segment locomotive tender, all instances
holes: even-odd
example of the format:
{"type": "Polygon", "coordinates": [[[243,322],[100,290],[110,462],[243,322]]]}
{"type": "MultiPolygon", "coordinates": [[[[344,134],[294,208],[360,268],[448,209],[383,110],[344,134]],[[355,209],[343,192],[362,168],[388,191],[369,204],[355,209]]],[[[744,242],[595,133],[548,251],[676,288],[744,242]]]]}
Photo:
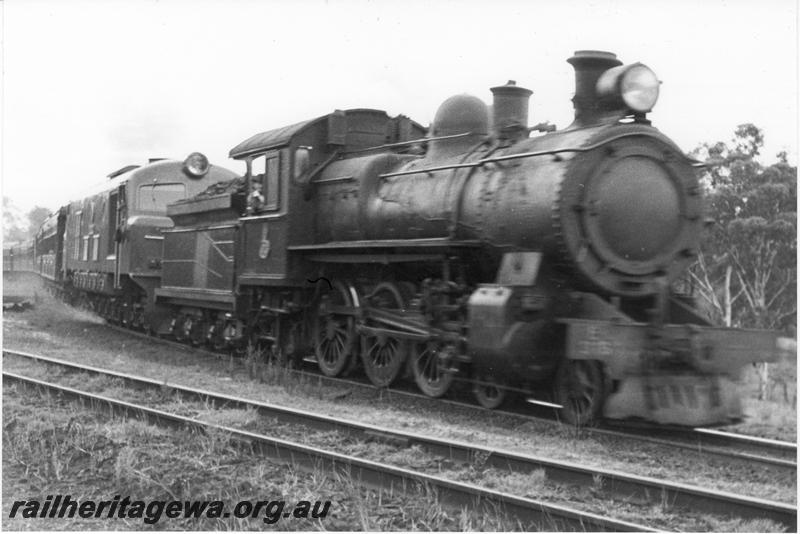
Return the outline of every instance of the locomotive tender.
{"type": "MultiPolygon", "coordinates": [[[[528,128],[529,91],[512,83],[493,88],[493,107],[467,94],[451,97],[440,106],[429,131],[407,118],[365,109],[342,111],[254,136],[231,149],[230,157],[246,162],[247,173],[166,207],[173,223],[150,224],[143,237],[163,237],[163,258],[150,251],[140,259],[154,276],[144,285],[137,270],[130,278],[141,294],[127,305],[142,311],[135,322],[198,344],[208,342],[217,347],[254,344],[283,359],[314,354],[322,372],[332,377],[351,371],[359,362],[374,385],[385,388],[407,372],[426,395],[444,396],[457,376],[469,380],[480,404],[496,408],[510,389],[530,393],[543,385],[553,386],[564,420],[582,425],[599,416],[616,419],[635,417],[657,422],[690,425],[722,423],[742,416],[735,382],[743,364],[775,359],[774,333],[714,328],[694,308],[690,297],[673,292],[672,285],[696,255],[704,223],[701,189],[690,160],[645,117],[657,101],[659,82],[650,68],[638,63],[625,65],[608,52],[580,51],[568,60],[576,70],[575,121],[560,132],[545,124],[528,128]]],[[[83,289],[92,277],[72,269],[71,284],[83,289]]]]}

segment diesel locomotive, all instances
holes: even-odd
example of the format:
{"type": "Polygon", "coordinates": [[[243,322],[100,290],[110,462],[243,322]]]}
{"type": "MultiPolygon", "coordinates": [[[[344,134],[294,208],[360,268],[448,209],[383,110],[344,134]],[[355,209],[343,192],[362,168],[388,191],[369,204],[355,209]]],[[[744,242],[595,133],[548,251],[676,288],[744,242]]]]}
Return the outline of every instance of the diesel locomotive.
{"type": "Polygon", "coordinates": [[[161,320],[154,306],[154,290],[161,285],[162,230],[174,225],[166,215],[166,204],[199,193],[215,182],[236,177],[232,171],[213,165],[200,153],[192,153],[185,161],[151,160],[146,166],[130,165],[108,174],[107,181],[86,192],[84,196],[60,208],[45,221],[35,237],[36,270],[60,296],[72,303],[93,310],[112,321],[135,328],[148,328],[150,322],[161,320]]]}
{"type": "MultiPolygon", "coordinates": [[[[480,405],[498,407],[508,391],[535,392],[551,388],[564,420],[581,425],[600,417],[688,425],[724,423],[742,416],[736,382],[743,365],[776,358],[776,336],[770,332],[715,328],[694,307],[691,296],[676,291],[675,283],[697,254],[704,225],[702,190],[690,159],[646,118],[658,98],[660,82],[651,69],[639,62],[625,65],[609,52],[580,51],[568,60],[575,70],[574,122],[560,131],[545,122],[529,128],[528,111],[531,91],[510,82],[493,88],[493,106],[467,94],[450,97],[439,108],[429,130],[407,117],[364,108],[342,111],[255,135],[232,148],[229,156],[246,164],[244,177],[223,170],[180,180],[186,190],[158,213],[143,212],[135,225],[133,208],[120,215],[121,199],[148,193],[149,174],[112,199],[110,186],[103,195],[107,212],[118,217],[98,223],[117,238],[96,244],[74,213],[87,213],[86,201],[65,207],[64,273],[71,288],[109,294],[99,304],[117,320],[198,344],[209,343],[218,348],[253,346],[282,361],[313,355],[322,373],[336,377],[361,366],[372,383],[383,388],[408,375],[427,396],[443,396],[457,379],[469,382],[480,405]],[[85,268],[74,267],[88,256],[101,263],[85,268]],[[122,252],[123,243],[151,248],[122,252]],[[113,259],[96,258],[98,248],[113,259]]],[[[184,176],[180,163],[173,162],[172,174],[184,176]]]]}

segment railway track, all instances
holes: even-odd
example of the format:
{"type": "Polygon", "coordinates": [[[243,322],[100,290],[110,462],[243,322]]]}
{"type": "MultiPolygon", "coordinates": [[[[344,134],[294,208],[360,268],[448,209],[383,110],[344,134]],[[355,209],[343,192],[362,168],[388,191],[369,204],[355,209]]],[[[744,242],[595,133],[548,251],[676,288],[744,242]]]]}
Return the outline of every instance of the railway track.
{"type": "Polygon", "coordinates": [[[203,422],[179,415],[67,387],[4,371],[3,376],[4,385],[13,383],[73,399],[114,414],[143,419],[151,423],[177,428],[206,432],[210,430],[222,431],[229,435],[232,442],[277,461],[309,469],[323,469],[328,472],[343,474],[365,486],[393,491],[399,491],[426,486],[434,492],[442,503],[456,509],[467,508],[478,511],[504,512],[524,524],[535,524],[546,530],[569,531],[654,532],[650,527],[517,496],[389,465],[365,460],[264,435],[221,425],[203,422]]]}
{"type": "MultiPolygon", "coordinates": [[[[284,423],[298,425],[323,432],[336,431],[358,440],[379,441],[403,447],[417,446],[434,455],[457,462],[470,463],[479,458],[485,466],[508,472],[529,472],[543,470],[547,478],[560,483],[574,484],[596,488],[610,497],[641,503],[669,503],[674,507],[687,510],[750,519],[766,518],[777,522],[792,530],[796,528],[796,507],[785,504],[646,477],[638,476],[530,455],[526,455],[442,439],[339,419],[314,413],[202,390],[128,374],[106,370],[53,358],[8,350],[4,350],[4,355],[56,366],[71,373],[88,373],[116,378],[135,388],[165,388],[172,393],[219,407],[256,410],[259,415],[284,423]]],[[[14,375],[11,380],[20,380],[14,375]]]]}
{"type": "MultiPolygon", "coordinates": [[[[632,440],[696,452],[728,462],[750,466],[763,466],[796,473],[797,465],[797,444],[731,433],[709,428],[657,427],[652,425],[640,426],[628,424],[607,424],[582,430],[595,436],[613,439],[632,440]]],[[[528,405],[522,403],[513,410],[503,409],[489,410],[473,403],[450,399],[433,399],[422,394],[396,387],[384,390],[390,395],[436,405],[442,405],[502,416],[554,426],[560,425],[553,410],[543,410],[550,415],[533,415],[524,411],[528,405]]],[[[155,337],[113,325],[107,325],[116,331],[213,358],[225,358],[231,356],[167,339],[155,337]]],[[[306,376],[328,383],[373,391],[378,389],[370,383],[349,378],[330,378],[319,373],[302,370],[290,370],[296,376],[306,376]]],[[[539,413],[544,412],[539,404],[539,413]]]]}

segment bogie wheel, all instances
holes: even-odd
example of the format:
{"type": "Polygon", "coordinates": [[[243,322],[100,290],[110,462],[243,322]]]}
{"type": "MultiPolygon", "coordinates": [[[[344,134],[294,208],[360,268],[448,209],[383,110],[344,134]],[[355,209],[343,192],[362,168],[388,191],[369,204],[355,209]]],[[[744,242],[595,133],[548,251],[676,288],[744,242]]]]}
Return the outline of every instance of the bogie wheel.
{"type": "Polygon", "coordinates": [[[123,309],[122,318],[122,324],[127,328],[132,328],[135,315],[132,305],[128,304],[125,304],[123,309]]]}
{"type": "Polygon", "coordinates": [[[191,342],[192,333],[197,323],[197,318],[192,315],[186,315],[182,324],[181,325],[181,340],[187,342],[191,342]]]}
{"type": "Polygon", "coordinates": [[[336,377],[343,373],[350,362],[355,340],[354,319],[352,315],[339,314],[330,308],[341,307],[350,307],[355,304],[348,288],[336,281],[332,290],[323,295],[317,305],[316,314],[313,320],[313,329],[314,349],[319,368],[327,376],[336,377]]]}
{"type": "Polygon", "coordinates": [[[120,302],[113,302],[111,308],[111,321],[113,324],[120,325],[122,324],[122,310],[120,302]]]}
{"type": "Polygon", "coordinates": [[[108,321],[112,321],[113,311],[113,304],[110,299],[105,299],[103,306],[102,313],[103,317],[108,321]]]}
{"type": "Polygon", "coordinates": [[[428,341],[413,344],[410,362],[411,370],[418,388],[426,395],[435,398],[443,396],[448,390],[454,379],[454,374],[450,372],[444,372],[440,367],[439,361],[443,346],[440,342],[428,341]]]}
{"type": "MultiPolygon", "coordinates": [[[[409,350],[409,343],[405,340],[397,338],[389,334],[366,334],[361,334],[361,356],[365,372],[372,384],[378,387],[388,387],[397,379],[406,361],[409,350]]],[[[405,309],[405,303],[398,288],[393,284],[384,282],[379,284],[371,294],[369,301],[370,306],[381,309],[400,310],[405,309]]]]}
{"type": "Polygon", "coordinates": [[[601,412],[605,397],[604,374],[600,363],[593,360],[575,360],[565,359],[559,367],[556,377],[556,399],[562,407],[560,413],[563,420],[568,423],[577,426],[585,426],[594,423],[601,412]]]}
{"type": "Polygon", "coordinates": [[[142,330],[147,336],[154,337],[156,336],[156,332],[151,323],[145,318],[143,321],[142,326],[142,330]]]}
{"type": "Polygon", "coordinates": [[[142,330],[144,326],[145,320],[144,315],[144,311],[140,308],[136,308],[134,312],[132,323],[132,327],[137,330],[142,330]]]}
{"type": "Polygon", "coordinates": [[[502,405],[506,398],[507,390],[497,384],[492,380],[482,377],[478,377],[478,381],[473,386],[473,393],[478,403],[483,407],[489,409],[495,409],[502,405]]]}

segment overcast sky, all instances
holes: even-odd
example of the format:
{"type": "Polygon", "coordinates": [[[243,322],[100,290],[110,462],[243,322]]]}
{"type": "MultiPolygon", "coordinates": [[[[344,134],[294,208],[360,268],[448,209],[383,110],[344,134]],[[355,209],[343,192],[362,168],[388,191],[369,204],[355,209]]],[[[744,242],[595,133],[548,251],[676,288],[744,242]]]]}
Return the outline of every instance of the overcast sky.
{"type": "Polygon", "coordinates": [[[3,11],[2,193],[26,211],[36,204],[55,209],[117,168],[153,157],[182,158],[199,149],[214,162],[241,173],[243,166],[226,158],[229,149],[250,135],[331,112],[337,108],[370,107],[405,114],[427,126],[440,103],[451,94],[470,93],[490,102],[489,88],[512,79],[533,90],[530,124],[548,120],[564,128],[572,118],[573,70],[564,60],[581,48],[614,51],[624,63],[640,61],[652,67],[663,82],[660,101],[651,115],[654,124],[687,151],[704,141],[729,140],[737,123],[753,122],[766,132],[765,163],[772,163],[777,151],[788,150],[792,164],[797,162],[797,9],[795,0],[637,1],[341,1],[216,1],[142,0],[66,1],[5,0],[0,6],[3,11]]]}

